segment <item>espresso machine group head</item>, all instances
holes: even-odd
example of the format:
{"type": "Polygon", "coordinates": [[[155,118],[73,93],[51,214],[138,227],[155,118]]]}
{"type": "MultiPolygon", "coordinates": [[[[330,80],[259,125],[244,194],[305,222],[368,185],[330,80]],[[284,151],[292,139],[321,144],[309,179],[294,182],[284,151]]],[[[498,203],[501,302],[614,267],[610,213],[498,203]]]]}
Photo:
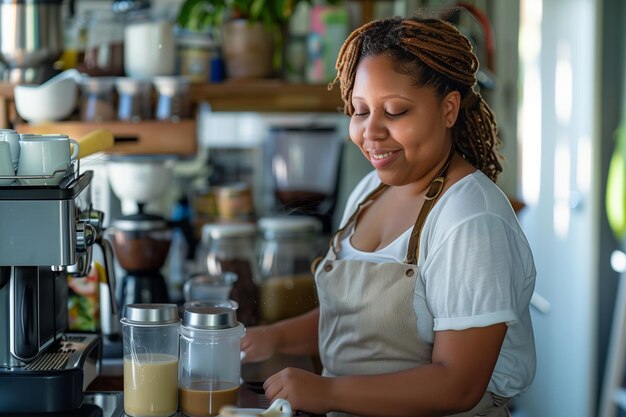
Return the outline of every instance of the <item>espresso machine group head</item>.
{"type": "Polygon", "coordinates": [[[66,333],[68,325],[68,299],[67,272],[83,277],[90,267],[92,244],[102,244],[110,286],[114,284],[113,270],[110,245],[102,238],[102,213],[92,209],[90,191],[93,172],[86,171],[62,187],[38,186],[0,186],[0,296],[0,413],[25,413],[60,412],[80,409],[84,391],[100,372],[102,341],[97,334],[80,333],[72,334],[66,333]]]}

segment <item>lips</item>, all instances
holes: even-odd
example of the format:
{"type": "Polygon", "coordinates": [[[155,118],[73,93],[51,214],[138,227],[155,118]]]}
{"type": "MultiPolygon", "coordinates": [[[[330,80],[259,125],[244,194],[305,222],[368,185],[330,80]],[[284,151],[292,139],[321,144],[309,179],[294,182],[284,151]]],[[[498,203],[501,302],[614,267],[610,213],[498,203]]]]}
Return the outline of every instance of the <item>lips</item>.
{"type": "Polygon", "coordinates": [[[370,157],[370,161],[375,168],[381,168],[389,164],[395,160],[399,156],[400,152],[399,150],[384,150],[386,151],[380,150],[372,150],[367,152],[370,157]]]}

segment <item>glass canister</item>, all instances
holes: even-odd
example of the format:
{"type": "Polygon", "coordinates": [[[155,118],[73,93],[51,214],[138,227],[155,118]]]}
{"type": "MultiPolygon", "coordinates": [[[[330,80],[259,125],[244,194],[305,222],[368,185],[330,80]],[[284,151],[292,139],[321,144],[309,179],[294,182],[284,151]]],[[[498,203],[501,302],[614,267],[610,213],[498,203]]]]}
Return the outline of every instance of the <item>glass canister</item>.
{"type": "Polygon", "coordinates": [[[178,406],[178,376],[179,334],[180,319],[178,315],[178,307],[174,304],[129,304],[125,306],[123,317],[120,321],[122,325],[124,362],[124,410],[126,415],[133,416],[151,416],[162,417],[169,416],[177,412],[178,406]]]}
{"type": "Polygon", "coordinates": [[[190,117],[189,81],[186,77],[180,76],[160,76],[153,79],[154,84],[157,94],[157,101],[155,113],[155,118],[159,120],[170,120],[176,122],[182,119],[190,117]]]}
{"type": "Polygon", "coordinates": [[[115,100],[114,95],[115,81],[115,77],[83,77],[80,82],[81,90],[81,103],[80,114],[81,120],[99,122],[115,120],[115,100]]]}
{"type": "Polygon", "coordinates": [[[211,78],[211,61],[217,54],[217,46],[211,35],[208,31],[204,33],[184,30],[177,35],[178,74],[185,76],[192,82],[208,82],[211,78]]]}
{"type": "Polygon", "coordinates": [[[260,306],[262,322],[270,323],[304,313],[316,307],[318,302],[314,278],[311,272],[311,263],[319,254],[318,245],[321,223],[318,219],[308,216],[277,216],[260,218],[258,225],[262,238],[259,248],[259,267],[261,276],[260,293],[260,306]]]}
{"type": "Polygon", "coordinates": [[[116,87],[118,94],[118,106],[117,117],[119,120],[137,122],[151,118],[151,102],[152,84],[149,79],[142,79],[127,77],[119,77],[116,81],[116,87]]]}
{"type": "Polygon", "coordinates": [[[84,62],[78,65],[80,71],[92,76],[124,76],[124,22],[122,18],[116,15],[110,10],[97,10],[91,12],[88,18],[84,62]]]}
{"type": "Polygon", "coordinates": [[[245,333],[244,324],[237,322],[235,309],[224,307],[197,305],[186,305],[181,328],[180,384],[180,409],[186,415],[196,417],[216,416],[221,408],[226,405],[238,405],[238,394],[240,383],[240,341],[245,333]]]}
{"type": "Polygon", "coordinates": [[[252,326],[257,324],[259,320],[259,312],[258,308],[259,294],[258,282],[259,278],[257,259],[255,252],[256,234],[256,226],[251,223],[210,223],[202,226],[202,239],[197,251],[195,273],[199,275],[218,276],[225,272],[232,272],[238,276],[230,293],[230,298],[239,303],[238,318],[246,326],[252,326]]]}

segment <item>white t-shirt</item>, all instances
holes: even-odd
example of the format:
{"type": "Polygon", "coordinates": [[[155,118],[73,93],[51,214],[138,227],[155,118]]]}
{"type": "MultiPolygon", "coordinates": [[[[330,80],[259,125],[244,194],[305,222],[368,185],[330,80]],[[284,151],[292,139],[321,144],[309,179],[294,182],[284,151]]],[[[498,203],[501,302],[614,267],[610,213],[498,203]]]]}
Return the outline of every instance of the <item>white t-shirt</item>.
{"type": "MultiPolygon", "coordinates": [[[[529,302],[534,290],[536,272],[530,248],[508,199],[490,179],[479,170],[455,182],[442,196],[429,213],[422,230],[418,263],[419,273],[413,297],[413,307],[418,318],[418,332],[423,341],[432,345],[435,331],[456,330],[487,326],[504,322],[509,326],[488,389],[493,393],[510,398],[527,390],[534,378],[536,363],[534,338],[529,309],[529,302]]],[[[405,262],[411,227],[386,247],[374,252],[359,251],[350,244],[353,227],[342,238],[338,258],[346,260],[364,260],[372,262],[405,262]]],[[[374,170],[360,182],[349,197],[341,223],[342,227],[364,197],[381,183],[374,170]]]]}

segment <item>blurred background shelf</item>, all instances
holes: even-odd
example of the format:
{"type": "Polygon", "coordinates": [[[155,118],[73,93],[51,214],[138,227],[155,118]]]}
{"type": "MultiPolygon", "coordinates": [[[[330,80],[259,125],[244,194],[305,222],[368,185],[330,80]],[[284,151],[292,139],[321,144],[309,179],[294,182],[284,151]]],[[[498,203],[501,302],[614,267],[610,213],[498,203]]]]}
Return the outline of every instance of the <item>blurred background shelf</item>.
{"type": "Polygon", "coordinates": [[[97,129],[108,129],[114,134],[115,144],[107,153],[132,155],[141,154],[170,154],[182,156],[194,156],[197,150],[196,129],[196,122],[192,119],[185,119],[178,122],[172,122],[148,120],[139,123],[121,122],[107,122],[101,123],[74,121],[50,123],[37,125],[21,124],[16,125],[15,129],[22,133],[46,134],[61,133],[73,138],[81,137],[97,129]]]}
{"type": "Polygon", "coordinates": [[[247,111],[270,112],[331,112],[338,113],[343,107],[338,85],[329,91],[326,84],[293,84],[278,80],[257,80],[253,81],[230,81],[219,84],[192,84],[190,91],[192,101],[196,103],[204,101],[209,103],[213,111],[247,111]]]}

